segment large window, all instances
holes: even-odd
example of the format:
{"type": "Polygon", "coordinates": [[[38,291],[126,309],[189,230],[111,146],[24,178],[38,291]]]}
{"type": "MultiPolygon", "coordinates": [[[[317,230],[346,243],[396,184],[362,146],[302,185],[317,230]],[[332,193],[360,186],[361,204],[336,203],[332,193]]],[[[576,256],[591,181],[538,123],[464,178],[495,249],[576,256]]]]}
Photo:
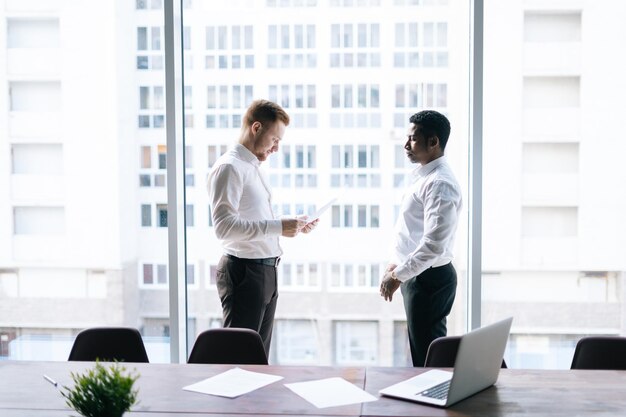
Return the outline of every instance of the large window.
{"type": "Polygon", "coordinates": [[[167,291],[150,291],[155,288],[167,288],[167,257],[165,192],[166,154],[164,143],[165,102],[163,68],[163,13],[161,0],[140,0],[121,10],[112,2],[3,2],[0,12],[1,25],[7,36],[0,49],[0,90],[7,104],[0,109],[0,166],[5,167],[0,174],[0,245],[3,249],[0,258],[0,359],[67,360],[74,335],[85,327],[110,326],[129,326],[143,329],[150,362],[169,362],[169,312],[167,291]]]}
{"type": "MultiPolygon", "coordinates": [[[[184,71],[181,90],[184,132],[183,161],[179,166],[167,162],[175,142],[168,142],[166,125],[175,117],[167,113],[166,60],[165,0],[137,0],[124,10],[106,2],[73,2],[70,7],[8,1],[0,13],[6,28],[6,48],[0,50],[5,69],[0,72],[0,89],[9,98],[0,118],[0,158],[7,169],[0,173],[0,211],[4,214],[0,223],[0,304],[7,313],[0,321],[0,356],[13,358],[66,360],[72,337],[83,327],[121,325],[142,329],[151,362],[169,362],[169,336],[178,333],[169,321],[169,290],[172,284],[167,229],[184,223],[187,264],[175,278],[188,284],[189,338],[217,324],[222,311],[215,286],[216,266],[223,251],[213,231],[205,180],[216,159],[238,140],[243,114],[252,100],[264,97],[281,103],[292,117],[280,150],[262,166],[273,188],[272,203],[277,215],[311,214],[333,197],[337,197],[312,235],[281,241],[285,253],[280,267],[277,330],[271,360],[281,363],[358,364],[391,365],[396,362],[394,335],[404,313],[400,295],[388,306],[376,290],[389,258],[392,230],[410,166],[402,152],[409,115],[425,108],[436,108],[450,117],[454,132],[447,150],[460,183],[466,188],[469,6],[464,3],[406,1],[254,1],[254,8],[242,9],[241,2],[183,1],[184,22],[177,47],[184,71]],[[173,213],[168,198],[172,177],[184,179],[184,200],[173,213]],[[51,341],[44,349],[30,349],[39,335],[51,341]],[[426,15],[428,20],[412,21],[406,17],[426,15]]],[[[465,331],[466,220],[459,225],[456,265],[461,289],[448,325],[452,334],[465,331]]],[[[526,74],[528,111],[533,111],[551,74],[526,74]]],[[[525,221],[538,228],[556,214],[553,206],[525,204],[525,221]]],[[[576,102],[583,81],[572,73],[556,88],[568,103],[576,102]]],[[[528,147],[528,181],[547,166],[541,149],[528,147]]],[[[564,228],[585,211],[572,203],[558,208],[569,213],[559,227],[564,228]]],[[[546,30],[540,15],[529,25],[546,30]]],[[[575,31],[575,17],[560,22],[575,31]]],[[[569,147],[570,160],[583,150],[569,147]]]]}
{"type": "Polygon", "coordinates": [[[623,87],[617,74],[626,68],[624,53],[592,54],[592,50],[619,51],[618,38],[599,36],[607,25],[619,24],[624,15],[624,8],[611,1],[589,3],[561,2],[557,9],[546,5],[521,3],[516,7],[490,0],[485,3],[484,164],[482,312],[484,323],[508,316],[514,316],[512,336],[509,342],[507,363],[513,367],[546,368],[569,368],[576,342],[585,335],[619,335],[624,333],[624,302],[626,231],[622,220],[626,199],[620,156],[626,149],[623,140],[614,140],[621,130],[610,121],[616,119],[616,109],[622,107],[621,99],[609,92],[623,87]]]}
{"type": "MultiPolygon", "coordinates": [[[[185,84],[194,86],[194,104],[185,111],[206,115],[205,125],[185,130],[186,145],[202,151],[195,151],[193,170],[199,186],[217,160],[239,138],[242,114],[252,99],[266,98],[282,105],[292,118],[278,151],[260,166],[272,189],[272,205],[275,215],[311,214],[334,197],[338,198],[322,216],[317,230],[309,235],[280,241],[284,252],[278,271],[278,302],[271,358],[273,363],[360,364],[393,365],[407,360],[406,339],[398,335],[406,331],[404,310],[400,292],[389,305],[379,296],[378,287],[389,258],[393,227],[411,166],[403,149],[410,115],[426,108],[434,108],[448,115],[454,128],[447,150],[460,184],[467,189],[468,59],[469,8],[465,3],[448,6],[446,2],[411,2],[385,7],[378,1],[356,2],[312,2],[260,1],[254,11],[243,13],[235,2],[194,3],[185,11],[184,23],[193,22],[190,32],[202,34],[201,48],[184,51],[208,62],[200,72],[197,67],[184,73],[185,84]],[[419,16],[426,11],[430,18],[414,26],[407,15],[419,16]],[[405,66],[396,65],[395,56],[401,53],[405,58],[405,66]],[[254,66],[245,66],[245,54],[254,56],[254,66]],[[249,51],[245,45],[245,33],[252,33],[249,51]],[[403,41],[394,36],[402,30],[403,41]]],[[[187,204],[193,204],[195,224],[186,230],[188,262],[198,265],[198,288],[190,291],[189,314],[196,319],[196,332],[210,327],[211,319],[222,315],[215,282],[216,267],[223,251],[213,232],[206,186],[187,189],[187,204]]],[[[461,334],[465,328],[466,236],[467,226],[465,214],[458,230],[455,266],[459,274],[459,292],[449,323],[450,334],[461,334]]],[[[160,217],[153,210],[152,230],[159,228],[160,217]]]]}

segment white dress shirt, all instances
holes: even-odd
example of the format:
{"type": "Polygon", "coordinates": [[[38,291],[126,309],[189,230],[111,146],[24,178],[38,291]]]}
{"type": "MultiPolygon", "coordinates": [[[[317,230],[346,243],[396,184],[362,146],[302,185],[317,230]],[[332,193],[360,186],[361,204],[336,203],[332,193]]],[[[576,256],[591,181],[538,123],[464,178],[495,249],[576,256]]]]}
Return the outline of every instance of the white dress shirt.
{"type": "Polygon", "coordinates": [[[282,225],[281,220],[275,219],[271,205],[271,193],[270,188],[259,169],[261,163],[254,154],[241,144],[237,144],[217,160],[209,175],[207,184],[214,228],[217,237],[221,240],[225,253],[242,258],[255,259],[281,256],[282,252],[279,243],[279,237],[282,233],[282,225]]]}
{"type": "Polygon", "coordinates": [[[450,262],[453,258],[453,250],[455,233],[462,206],[462,199],[460,187],[448,165],[446,157],[443,156],[415,169],[412,174],[413,180],[412,184],[408,187],[403,199],[395,229],[394,263],[398,265],[394,271],[397,279],[403,282],[422,273],[428,268],[441,266],[450,262]]]}

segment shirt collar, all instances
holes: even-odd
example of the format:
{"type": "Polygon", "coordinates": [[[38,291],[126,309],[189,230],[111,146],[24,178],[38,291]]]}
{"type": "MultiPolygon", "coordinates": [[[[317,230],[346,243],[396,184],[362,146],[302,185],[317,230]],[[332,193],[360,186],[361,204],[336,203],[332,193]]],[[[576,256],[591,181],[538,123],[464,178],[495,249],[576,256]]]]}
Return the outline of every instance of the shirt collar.
{"type": "Polygon", "coordinates": [[[413,170],[412,175],[414,179],[425,176],[429,174],[434,170],[448,161],[445,155],[442,156],[432,161],[425,165],[421,165],[413,170]]]}
{"type": "Polygon", "coordinates": [[[240,158],[245,161],[251,163],[251,164],[256,166],[260,166],[260,162],[258,158],[248,149],[243,145],[239,143],[234,147],[235,151],[240,158]]]}

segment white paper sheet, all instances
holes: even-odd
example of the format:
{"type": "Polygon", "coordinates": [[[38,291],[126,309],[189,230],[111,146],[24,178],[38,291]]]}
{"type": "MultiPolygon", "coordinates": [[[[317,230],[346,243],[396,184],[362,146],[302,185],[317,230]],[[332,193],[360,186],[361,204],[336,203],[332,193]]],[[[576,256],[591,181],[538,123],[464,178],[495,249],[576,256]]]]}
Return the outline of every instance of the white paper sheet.
{"type": "Polygon", "coordinates": [[[331,207],[331,205],[337,201],[337,197],[334,197],[325,204],[318,209],[315,213],[310,216],[307,220],[309,223],[317,219],[326,211],[331,207]]]}
{"type": "Polygon", "coordinates": [[[359,388],[342,378],[336,377],[326,379],[288,384],[284,385],[295,393],[314,405],[319,408],[346,405],[365,402],[376,401],[376,397],[359,388]]]}
{"type": "Polygon", "coordinates": [[[230,398],[234,398],[275,382],[284,378],[281,376],[248,371],[238,368],[234,368],[227,371],[191,385],[183,387],[183,390],[191,391],[230,398]]]}

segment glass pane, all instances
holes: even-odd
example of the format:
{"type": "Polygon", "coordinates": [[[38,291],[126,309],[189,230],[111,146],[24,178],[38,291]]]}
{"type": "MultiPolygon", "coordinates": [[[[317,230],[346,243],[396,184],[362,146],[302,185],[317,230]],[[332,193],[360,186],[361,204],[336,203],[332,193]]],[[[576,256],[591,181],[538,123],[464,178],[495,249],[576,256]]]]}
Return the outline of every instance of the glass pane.
{"type": "Polygon", "coordinates": [[[122,9],[116,2],[101,1],[53,2],[19,2],[3,3],[0,13],[6,40],[0,46],[3,69],[0,74],[7,105],[0,112],[3,163],[0,175],[1,237],[3,252],[0,262],[0,360],[66,361],[76,335],[87,327],[134,326],[142,333],[150,363],[169,362],[169,298],[167,294],[167,230],[160,225],[167,223],[167,197],[164,182],[166,150],[164,128],[164,72],[159,67],[163,50],[161,1],[124,2],[122,9]]]}
{"type": "MultiPolygon", "coordinates": [[[[332,365],[354,363],[388,366],[407,360],[406,349],[398,359],[393,338],[394,322],[406,315],[400,294],[388,305],[378,293],[378,284],[389,262],[394,226],[404,192],[404,179],[411,179],[411,165],[403,148],[411,115],[426,108],[427,101],[421,101],[422,90],[432,92],[428,108],[438,110],[451,120],[453,133],[446,150],[453,171],[467,195],[468,89],[466,84],[468,64],[469,2],[430,2],[419,19],[401,18],[407,10],[375,1],[351,2],[359,7],[357,13],[319,1],[304,10],[293,1],[254,2],[254,23],[250,23],[251,39],[264,42],[249,49],[256,67],[232,69],[233,56],[241,54],[241,49],[232,49],[232,41],[220,43],[220,34],[243,37],[241,15],[241,2],[206,2],[183,17],[193,36],[204,36],[207,27],[216,27],[214,42],[228,65],[221,68],[217,57],[213,66],[186,72],[184,78],[194,91],[194,107],[189,110],[207,122],[205,128],[186,131],[187,146],[197,147],[193,169],[198,184],[209,174],[219,156],[210,147],[235,143],[241,134],[241,124],[231,123],[234,115],[242,116],[253,98],[269,99],[283,106],[292,119],[276,153],[260,165],[272,190],[270,203],[276,216],[311,212],[327,203],[332,197],[341,196],[321,217],[318,228],[308,235],[280,239],[282,258],[278,271],[279,293],[270,361],[275,363],[332,365]],[[393,53],[403,54],[408,65],[410,54],[423,53],[423,27],[428,23],[431,27],[429,53],[449,53],[448,65],[431,67],[424,78],[411,69],[393,67],[393,53]],[[358,305],[368,305],[366,309],[351,309],[350,320],[344,320],[346,293],[358,305]],[[402,26],[402,42],[396,44],[395,23],[402,26]],[[322,313],[309,308],[317,304],[326,306],[322,313]],[[379,77],[364,77],[373,70],[379,77]],[[243,103],[235,97],[244,91],[243,103]]],[[[195,224],[187,229],[188,262],[196,266],[196,286],[188,290],[191,298],[205,301],[189,304],[189,314],[196,319],[195,332],[201,332],[223,316],[215,282],[206,284],[209,265],[217,266],[224,251],[214,227],[207,225],[209,198],[204,188],[196,186],[193,193],[187,193],[187,204],[194,204],[195,224]]],[[[456,238],[454,265],[458,273],[458,295],[447,324],[451,335],[465,332],[465,289],[467,238],[467,208],[465,204],[456,238]]]]}
{"type": "Polygon", "coordinates": [[[508,316],[515,316],[506,359],[508,366],[520,368],[569,369],[577,340],[588,335],[624,335],[624,285],[625,281],[624,238],[626,230],[619,208],[625,201],[622,173],[614,175],[626,146],[625,142],[612,140],[614,127],[598,120],[619,120],[622,99],[607,93],[616,87],[615,80],[605,68],[623,68],[626,63],[624,53],[605,53],[602,66],[597,66],[597,58],[585,52],[602,48],[609,52],[620,46],[619,40],[602,36],[606,27],[624,21],[624,10],[614,2],[581,3],[569,9],[536,9],[523,2],[507,9],[499,1],[485,1],[485,63],[485,72],[507,82],[498,87],[485,82],[483,220],[482,277],[482,319],[486,324],[508,316]],[[602,100],[586,100],[588,87],[601,92],[602,100]],[[505,27],[518,24],[520,37],[512,36],[505,27]],[[596,157],[590,148],[605,149],[601,158],[596,157]],[[494,175],[507,180],[508,185],[497,180],[494,175]]]}

